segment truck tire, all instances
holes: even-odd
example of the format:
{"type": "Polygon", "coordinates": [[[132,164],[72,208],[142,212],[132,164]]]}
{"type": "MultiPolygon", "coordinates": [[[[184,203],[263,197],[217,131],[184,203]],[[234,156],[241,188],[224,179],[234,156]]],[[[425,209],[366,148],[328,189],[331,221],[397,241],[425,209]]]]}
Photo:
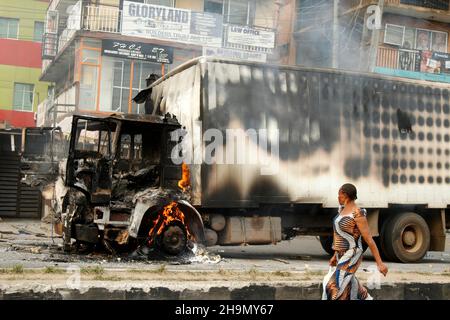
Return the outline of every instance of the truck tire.
{"type": "Polygon", "coordinates": [[[388,260],[397,261],[405,263],[416,262],[422,259],[428,251],[430,244],[430,232],[426,222],[419,214],[409,212],[394,215],[385,222],[382,229],[381,240],[381,246],[384,254],[388,260]]]}
{"type": "Polygon", "coordinates": [[[381,236],[374,236],[373,239],[376,245],[382,259],[385,260],[389,260],[384,253],[384,249],[383,251],[381,241],[381,236]]]}

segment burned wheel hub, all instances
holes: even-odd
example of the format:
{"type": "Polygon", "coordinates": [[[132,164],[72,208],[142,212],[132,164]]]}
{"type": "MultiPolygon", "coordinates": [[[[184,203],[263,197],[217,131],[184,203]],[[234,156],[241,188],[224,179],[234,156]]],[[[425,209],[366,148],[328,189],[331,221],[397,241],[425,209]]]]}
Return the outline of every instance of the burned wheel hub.
{"type": "Polygon", "coordinates": [[[160,243],[161,245],[161,249],[167,253],[172,255],[176,255],[182,252],[186,248],[187,242],[187,235],[185,226],[181,223],[175,222],[168,225],[165,229],[161,236],[160,243]]]}

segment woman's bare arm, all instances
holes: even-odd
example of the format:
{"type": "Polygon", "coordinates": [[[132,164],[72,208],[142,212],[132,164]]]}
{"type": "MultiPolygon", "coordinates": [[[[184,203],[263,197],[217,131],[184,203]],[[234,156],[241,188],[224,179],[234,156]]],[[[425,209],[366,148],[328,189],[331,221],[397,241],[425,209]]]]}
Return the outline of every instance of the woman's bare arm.
{"type": "Polygon", "coordinates": [[[366,242],[372,253],[378,266],[380,272],[385,276],[388,270],[386,266],[384,264],[382,260],[378,249],[370,233],[369,226],[367,220],[365,216],[361,214],[359,207],[357,210],[356,210],[358,214],[356,218],[355,216],[355,221],[358,227],[365,242],[366,242]]]}

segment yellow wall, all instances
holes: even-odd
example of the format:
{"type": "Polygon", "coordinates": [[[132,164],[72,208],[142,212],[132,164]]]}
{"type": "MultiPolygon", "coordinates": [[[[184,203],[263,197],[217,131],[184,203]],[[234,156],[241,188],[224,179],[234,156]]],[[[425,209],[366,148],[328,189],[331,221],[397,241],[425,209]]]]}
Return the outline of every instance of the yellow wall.
{"type": "Polygon", "coordinates": [[[34,25],[35,21],[45,22],[46,11],[49,3],[43,1],[29,0],[13,0],[15,1],[0,0],[0,17],[10,18],[14,18],[19,19],[19,40],[25,40],[32,41],[34,33],[34,25]]]}
{"type": "Polygon", "coordinates": [[[14,89],[14,83],[34,84],[35,92],[33,103],[33,111],[37,111],[37,105],[47,98],[47,93],[48,83],[42,82],[38,80],[41,73],[41,69],[14,66],[0,65],[0,109],[7,110],[12,110],[14,89]]]}

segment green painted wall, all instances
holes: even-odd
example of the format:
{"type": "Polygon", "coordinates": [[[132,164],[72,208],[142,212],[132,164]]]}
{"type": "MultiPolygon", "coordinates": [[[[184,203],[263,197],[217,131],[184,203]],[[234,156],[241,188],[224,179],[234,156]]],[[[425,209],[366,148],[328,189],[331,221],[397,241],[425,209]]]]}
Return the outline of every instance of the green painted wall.
{"type": "Polygon", "coordinates": [[[46,13],[49,3],[44,1],[30,0],[0,0],[0,17],[20,19],[19,24],[19,39],[32,41],[34,33],[34,25],[35,21],[45,22],[46,13]]]}
{"type": "MultiPolygon", "coordinates": [[[[0,109],[7,110],[13,110],[14,83],[19,83],[34,84],[35,91],[33,103],[33,111],[36,112],[38,104],[47,98],[48,83],[39,81],[39,77],[42,69],[17,66],[4,65],[0,65],[0,109]]],[[[0,17],[19,19],[19,32],[18,39],[25,41],[34,41],[34,22],[39,21],[45,23],[46,13],[49,3],[48,1],[28,0],[0,0],[0,17]]]]}
{"type": "Polygon", "coordinates": [[[7,110],[12,110],[13,103],[14,83],[16,82],[20,83],[35,84],[35,93],[33,103],[33,111],[36,112],[38,104],[44,100],[47,96],[48,83],[42,82],[38,80],[41,73],[40,69],[21,67],[0,65],[0,109],[7,110]]]}

